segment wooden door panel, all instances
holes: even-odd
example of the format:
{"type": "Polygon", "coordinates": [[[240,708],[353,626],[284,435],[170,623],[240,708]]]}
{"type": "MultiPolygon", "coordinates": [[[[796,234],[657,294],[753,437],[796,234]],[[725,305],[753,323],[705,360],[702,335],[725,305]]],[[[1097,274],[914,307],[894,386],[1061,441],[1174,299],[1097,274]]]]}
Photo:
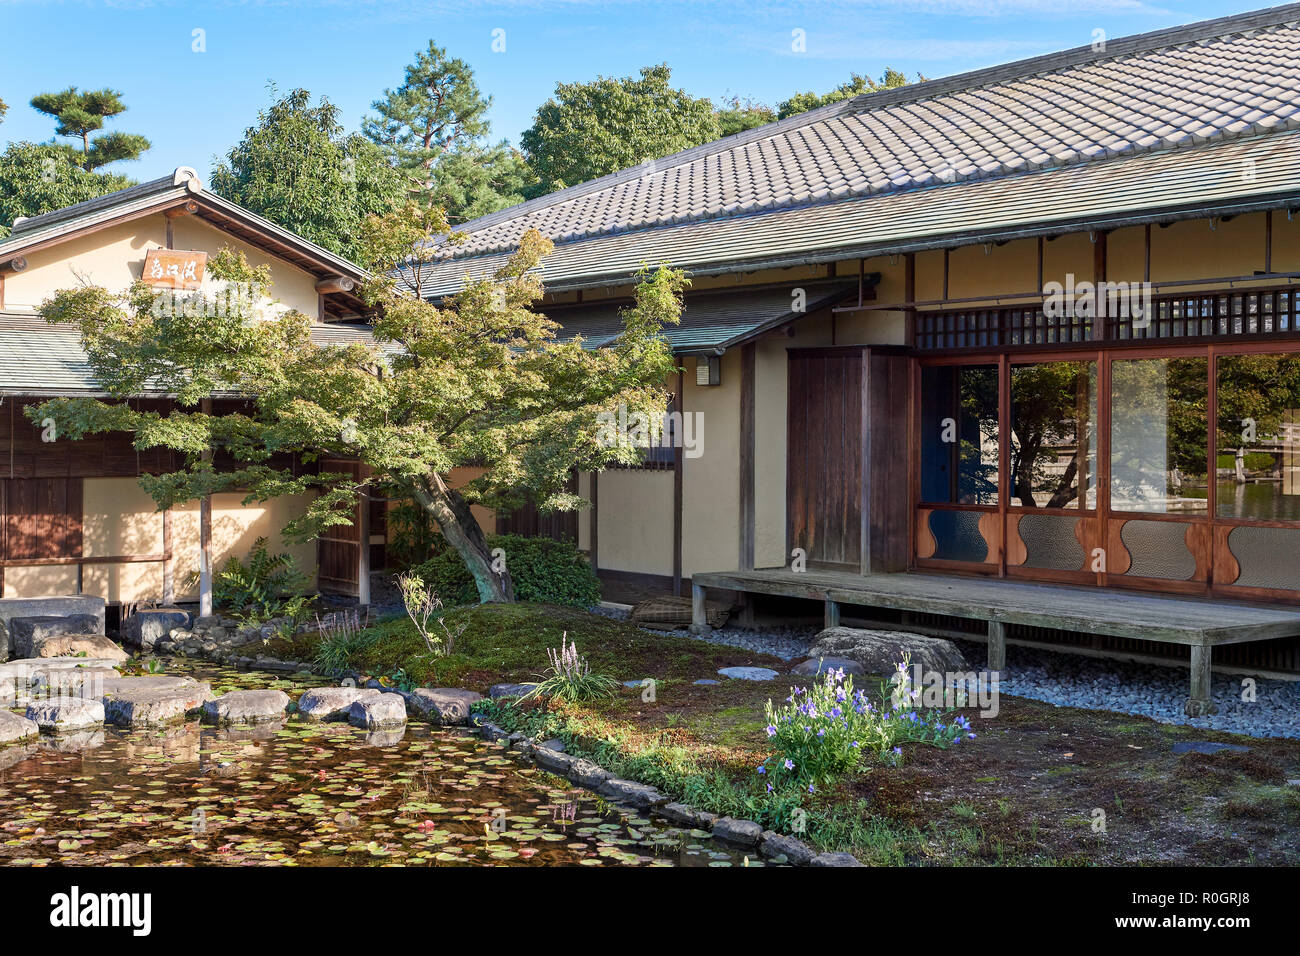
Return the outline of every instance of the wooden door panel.
{"type": "Polygon", "coordinates": [[[804,548],[810,564],[859,567],[862,555],[862,466],[863,444],[862,400],[864,355],[862,349],[828,349],[824,350],[793,350],[788,353],[787,455],[787,526],[788,548],[804,548]]]}

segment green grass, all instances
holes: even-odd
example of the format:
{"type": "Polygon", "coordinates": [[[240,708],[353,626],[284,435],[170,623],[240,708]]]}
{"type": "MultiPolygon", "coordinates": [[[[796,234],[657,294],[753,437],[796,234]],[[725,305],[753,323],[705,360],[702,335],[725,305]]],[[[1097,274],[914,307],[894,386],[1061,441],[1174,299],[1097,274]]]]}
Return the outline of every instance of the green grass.
{"type": "MultiPolygon", "coordinates": [[[[594,672],[622,681],[652,677],[662,686],[714,675],[718,667],[735,662],[736,652],[685,638],[646,633],[638,628],[579,609],[520,603],[507,605],[484,605],[448,610],[446,620],[453,631],[463,622],[466,627],[451,655],[432,656],[408,619],[396,618],[374,625],[346,658],[350,668],[375,676],[394,674],[400,668],[413,683],[421,685],[458,686],[483,691],[489,684],[505,681],[531,681],[539,679],[547,667],[547,648],[558,648],[563,635],[576,642],[580,653],[588,659],[594,672]]],[[[319,637],[311,634],[257,645],[256,651],[284,659],[314,661],[319,637]]]]}

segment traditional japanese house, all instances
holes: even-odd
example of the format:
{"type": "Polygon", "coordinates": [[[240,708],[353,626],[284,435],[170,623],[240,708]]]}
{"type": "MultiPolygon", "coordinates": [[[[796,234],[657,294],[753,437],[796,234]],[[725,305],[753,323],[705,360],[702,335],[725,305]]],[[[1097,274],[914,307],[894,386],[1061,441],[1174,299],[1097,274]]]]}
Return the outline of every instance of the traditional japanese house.
{"type": "MultiPolygon", "coordinates": [[[[127,434],[108,434],[71,442],[28,420],[23,408],[55,396],[105,396],[90,370],[76,328],[48,325],[39,314],[40,304],[55,292],[87,281],[120,291],[142,278],[162,289],[206,289],[206,257],[225,247],[244,253],[252,265],[269,267],[273,285],[265,309],[294,309],[318,319],[314,334],[322,342],[366,333],[337,320],[356,317],[362,309],[355,286],[367,276],[363,269],[205,190],[194,170],[182,166],[169,176],[16,223],[0,246],[0,597],[23,598],[85,593],[102,596],[113,609],[141,602],[199,601],[210,605],[210,578],[198,574],[203,554],[208,568],[219,568],[229,555],[245,555],[257,537],[267,536],[276,550],[289,550],[321,586],[356,591],[364,585],[370,549],[358,546],[363,534],[383,556],[382,507],[369,528],[364,519],[319,543],[289,544],[280,540],[281,529],[306,503],[297,496],[245,506],[239,493],[225,493],[161,512],[137,484],[138,475],[172,470],[177,464],[166,452],[138,452],[127,434]]],[[[144,393],[128,401],[164,411],[173,403],[168,395],[144,393]]],[[[214,399],[214,410],[238,404],[232,399],[214,399]]]]}
{"type": "Polygon", "coordinates": [[[848,605],[865,618],[987,639],[991,667],[1002,668],[1007,639],[1099,653],[1182,658],[1193,667],[1189,713],[1207,709],[1210,665],[1300,672],[1300,142],[1300,5],[1289,5],[1088,46],[849,99],[557,192],[467,223],[468,241],[448,248],[433,296],[455,293],[465,276],[495,270],[525,230],[535,227],[557,244],[542,268],[550,315],[597,347],[614,334],[637,267],[668,262],[693,274],[682,325],[666,332],[684,368],[670,384],[676,411],[696,417],[697,456],[679,447],[647,455],[644,467],[578,477],[591,506],[572,530],[608,582],[729,593],[742,602],[820,600],[830,622],[848,605]]]}

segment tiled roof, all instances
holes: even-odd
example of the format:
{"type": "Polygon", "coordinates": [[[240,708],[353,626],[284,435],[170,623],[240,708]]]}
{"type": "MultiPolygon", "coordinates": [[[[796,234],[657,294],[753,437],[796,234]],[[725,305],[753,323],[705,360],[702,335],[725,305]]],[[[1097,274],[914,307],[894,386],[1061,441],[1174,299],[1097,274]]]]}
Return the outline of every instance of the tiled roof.
{"type": "MultiPolygon", "coordinates": [[[[729,347],[767,328],[776,326],[804,312],[814,312],[857,291],[857,281],[849,282],[806,284],[804,308],[795,313],[791,287],[757,290],[713,291],[687,295],[679,326],[666,326],[662,333],[675,352],[697,352],[729,347]]],[[[600,303],[587,306],[569,306],[547,310],[549,316],[562,326],[561,339],[582,335],[585,345],[593,348],[609,345],[622,329],[621,305],[600,303]]]]}
{"type": "MultiPolygon", "coordinates": [[[[41,316],[28,313],[0,312],[0,395],[67,396],[104,396],[104,388],[94,379],[78,329],[71,325],[47,323],[41,316]]],[[[373,343],[369,328],[361,325],[332,324],[322,325],[314,324],[311,328],[311,340],[318,345],[345,345],[354,342],[373,343]]],[[[146,394],[160,395],[162,391],[146,391],[146,394]]]]}
{"type": "Polygon", "coordinates": [[[180,166],[173,174],[33,217],[18,219],[9,236],[0,241],[0,261],[18,255],[35,246],[49,243],[71,233],[104,225],[111,222],[165,208],[190,199],[197,200],[214,214],[237,221],[245,228],[267,237],[279,247],[287,248],[328,270],[360,281],[370,275],[365,269],[205,189],[192,169],[180,166]]]}
{"type": "MultiPolygon", "coordinates": [[[[494,257],[513,248],[524,231],[533,228],[584,259],[583,275],[614,274],[597,252],[618,237],[644,237],[685,228],[706,236],[718,225],[739,219],[751,224],[794,211],[891,200],[918,193],[934,208],[964,202],[964,191],[983,181],[1036,179],[1038,175],[1130,160],[1300,128],[1300,3],[1110,42],[1103,52],[1081,49],[857,97],[552,194],[465,224],[466,242],[447,246],[450,261],[440,273],[435,295],[456,289],[466,271],[484,272],[494,257]]],[[[676,265],[733,258],[730,246],[719,240],[708,244],[710,251],[676,265]]],[[[982,220],[966,215],[968,228],[982,220]]],[[[542,277],[552,279],[549,261],[542,277]]]]}

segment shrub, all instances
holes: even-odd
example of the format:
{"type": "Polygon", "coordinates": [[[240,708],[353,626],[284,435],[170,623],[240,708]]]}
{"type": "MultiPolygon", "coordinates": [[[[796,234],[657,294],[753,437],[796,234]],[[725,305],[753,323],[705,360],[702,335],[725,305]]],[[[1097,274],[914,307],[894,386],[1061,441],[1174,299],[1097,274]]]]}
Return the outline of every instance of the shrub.
{"type": "Polygon", "coordinates": [[[397,576],[397,580],[407,614],[431,654],[443,656],[453,653],[456,641],[467,627],[467,622],[462,622],[455,631],[447,624],[443,610],[443,604],[433,588],[427,587],[419,574],[408,573],[397,576]],[[431,619],[436,620],[441,629],[440,633],[434,630],[430,623],[431,619]]]}
{"type": "MultiPolygon", "coordinates": [[[[590,607],[601,601],[600,583],[589,563],[572,542],[510,534],[489,536],[487,540],[490,548],[504,550],[507,569],[512,576],[516,600],[565,606],[590,607]]],[[[477,603],[479,599],[477,589],[459,554],[445,543],[440,543],[434,557],[411,570],[449,604],[463,605],[477,603]]]]}
{"type": "Polygon", "coordinates": [[[305,594],[309,579],[288,553],[269,554],[267,538],[261,536],[254,543],[246,562],[232,555],[217,574],[213,583],[214,604],[246,619],[262,621],[282,616],[296,620],[305,619],[310,601],[305,594]]]}
{"type": "MultiPolygon", "coordinates": [[[[900,742],[913,741],[945,747],[965,737],[974,737],[964,716],[945,722],[945,714],[933,710],[923,715],[912,707],[916,695],[906,687],[907,661],[900,664],[890,704],[874,704],[863,690],[854,690],[852,678],[840,670],[831,670],[810,688],[793,687],[784,705],[775,708],[769,699],[766,707],[767,733],[777,753],[759,765],[758,772],[780,782],[791,782],[809,787],[859,769],[868,758],[893,766],[901,760],[900,742]]],[[[769,782],[769,792],[776,787],[769,782]]]]}
{"type": "Polygon", "coordinates": [[[567,702],[577,702],[613,698],[618,684],[613,679],[603,675],[593,674],[588,661],[577,652],[576,643],[568,643],[566,631],[562,636],[562,644],[558,650],[548,648],[547,653],[550,660],[549,672],[522,700],[533,698],[552,698],[567,702]]]}

